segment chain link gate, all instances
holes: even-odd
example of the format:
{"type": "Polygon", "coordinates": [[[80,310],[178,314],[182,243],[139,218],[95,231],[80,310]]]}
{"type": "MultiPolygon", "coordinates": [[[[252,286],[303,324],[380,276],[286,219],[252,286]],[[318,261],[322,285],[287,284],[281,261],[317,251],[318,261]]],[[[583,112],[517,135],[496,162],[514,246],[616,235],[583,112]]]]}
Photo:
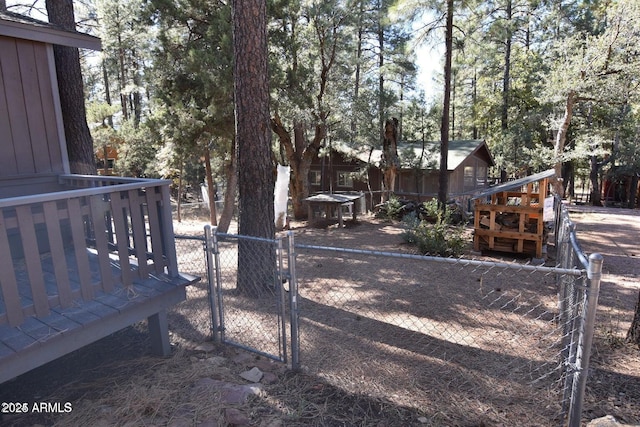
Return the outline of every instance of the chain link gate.
{"type": "MultiPolygon", "coordinates": [[[[292,248],[293,234],[289,238],[289,244],[285,245],[286,238],[270,239],[220,233],[210,226],[205,226],[206,257],[210,289],[211,318],[214,341],[234,346],[283,363],[289,363],[288,341],[295,347],[297,340],[296,315],[290,315],[297,312],[296,286],[290,286],[293,282],[290,267],[294,265],[292,248]]],[[[293,355],[291,358],[295,367],[297,356],[293,355]]]]}
{"type": "MultiPolygon", "coordinates": [[[[377,251],[295,244],[293,231],[276,240],[220,233],[209,226],[205,227],[204,245],[209,291],[207,297],[213,339],[287,364],[296,371],[303,363],[310,372],[333,381],[359,385],[366,373],[374,373],[371,384],[383,396],[400,396],[410,384],[418,388],[408,401],[417,402],[420,391],[425,394],[424,407],[435,402],[434,393],[443,397],[442,404],[455,401],[453,394],[465,391],[489,412],[514,400],[514,386],[520,391],[518,399],[525,408],[529,399],[546,398],[545,413],[531,411],[529,422],[543,420],[579,426],[594,325],[602,262],[601,255],[593,254],[588,259],[577,243],[574,227],[564,210],[558,209],[562,224],[556,230],[557,264],[551,267],[462,259],[449,259],[377,251]],[[356,371],[352,379],[341,369],[342,365],[356,371]],[[426,373],[428,365],[434,368],[430,378],[426,373]],[[487,383],[491,392],[480,392],[487,383]],[[493,397],[483,401],[478,396],[493,397]],[[402,259],[404,267],[395,265],[402,259]],[[352,358],[339,356],[345,352],[352,358]],[[446,384],[438,384],[444,377],[446,384]]],[[[457,414],[455,407],[448,410],[448,417],[457,414]]],[[[464,407],[460,407],[459,417],[465,419],[464,407]]]]}

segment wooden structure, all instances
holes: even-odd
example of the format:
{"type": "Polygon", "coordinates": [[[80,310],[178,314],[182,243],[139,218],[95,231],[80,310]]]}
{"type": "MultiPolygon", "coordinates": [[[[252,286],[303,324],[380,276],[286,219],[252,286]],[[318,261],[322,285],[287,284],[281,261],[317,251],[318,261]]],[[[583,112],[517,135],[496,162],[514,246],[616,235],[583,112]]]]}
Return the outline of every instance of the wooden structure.
{"type": "Polygon", "coordinates": [[[304,199],[308,206],[308,222],[309,226],[314,226],[317,222],[316,212],[318,211],[325,214],[325,218],[337,217],[339,228],[343,228],[344,224],[343,217],[343,210],[346,206],[350,211],[354,222],[357,218],[357,208],[353,203],[365,196],[361,193],[320,193],[304,199]]]}
{"type": "Polygon", "coordinates": [[[491,188],[475,198],[474,213],[474,250],[479,251],[484,249],[514,253],[527,253],[538,258],[542,257],[545,238],[545,230],[543,218],[544,201],[548,193],[549,179],[555,176],[554,170],[549,170],[544,172],[502,184],[491,188]]]}
{"type": "Polygon", "coordinates": [[[141,320],[147,318],[154,352],[166,355],[170,352],[166,308],[186,298],[185,286],[197,279],[178,274],[170,204],[169,181],[70,175],[51,42],[76,47],[99,48],[99,40],[5,12],[0,13],[0,216],[0,383],[8,380],[141,320]]]}
{"type": "MultiPolygon", "coordinates": [[[[327,155],[313,160],[310,170],[310,187],[312,192],[333,192],[362,191],[369,199],[366,205],[371,206],[380,202],[380,194],[382,190],[383,174],[381,167],[383,154],[381,149],[356,150],[343,145],[335,144],[327,155]]],[[[394,191],[400,197],[406,199],[414,199],[437,195],[439,183],[439,142],[416,143],[402,142],[397,146],[399,162],[394,191]]],[[[449,182],[448,194],[462,201],[488,188],[488,168],[495,164],[485,140],[451,140],[449,144],[448,160],[449,182]]]]}

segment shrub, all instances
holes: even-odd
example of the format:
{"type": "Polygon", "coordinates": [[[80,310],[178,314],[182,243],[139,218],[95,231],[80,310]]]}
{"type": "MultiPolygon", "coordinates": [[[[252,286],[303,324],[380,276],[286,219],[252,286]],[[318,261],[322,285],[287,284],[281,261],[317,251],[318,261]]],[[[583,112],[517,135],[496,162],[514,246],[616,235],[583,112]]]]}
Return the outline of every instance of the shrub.
{"type": "Polygon", "coordinates": [[[392,220],[402,218],[403,208],[403,204],[397,197],[393,196],[381,205],[375,215],[376,218],[392,220]]]}
{"type": "Polygon", "coordinates": [[[467,239],[464,232],[465,225],[452,225],[447,209],[444,214],[437,209],[437,202],[435,213],[432,209],[433,202],[425,202],[425,208],[431,214],[435,214],[435,222],[431,222],[427,220],[419,220],[415,214],[411,214],[406,216],[403,221],[407,229],[402,234],[403,239],[409,243],[416,245],[420,253],[434,256],[455,257],[460,256],[463,252],[467,243],[467,239]]]}

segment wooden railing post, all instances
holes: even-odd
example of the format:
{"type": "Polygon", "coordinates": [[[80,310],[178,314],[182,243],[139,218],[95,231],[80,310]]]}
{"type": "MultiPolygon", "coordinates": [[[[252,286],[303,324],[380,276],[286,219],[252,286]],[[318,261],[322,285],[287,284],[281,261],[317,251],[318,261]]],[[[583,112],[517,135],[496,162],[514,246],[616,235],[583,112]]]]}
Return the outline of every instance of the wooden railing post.
{"type": "Polygon", "coordinates": [[[162,195],[162,199],[161,203],[162,207],[162,216],[161,220],[163,232],[163,238],[165,253],[167,260],[167,272],[170,277],[178,277],[178,270],[176,253],[175,248],[175,238],[173,230],[172,210],[171,206],[170,189],[168,184],[161,186],[162,195]]]}

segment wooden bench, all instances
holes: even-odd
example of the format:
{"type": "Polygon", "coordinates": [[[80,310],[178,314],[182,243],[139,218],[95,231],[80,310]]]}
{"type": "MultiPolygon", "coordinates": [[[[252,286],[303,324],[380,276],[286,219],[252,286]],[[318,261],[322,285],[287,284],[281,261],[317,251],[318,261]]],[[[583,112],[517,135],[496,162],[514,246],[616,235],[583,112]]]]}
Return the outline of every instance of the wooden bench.
{"type": "Polygon", "coordinates": [[[98,187],[78,188],[79,182],[70,191],[0,200],[0,382],[6,381],[147,318],[153,353],[168,356],[170,349],[166,309],[186,299],[186,286],[199,279],[178,273],[167,184],[161,181],[126,182],[123,186],[102,177],[98,187]]]}

